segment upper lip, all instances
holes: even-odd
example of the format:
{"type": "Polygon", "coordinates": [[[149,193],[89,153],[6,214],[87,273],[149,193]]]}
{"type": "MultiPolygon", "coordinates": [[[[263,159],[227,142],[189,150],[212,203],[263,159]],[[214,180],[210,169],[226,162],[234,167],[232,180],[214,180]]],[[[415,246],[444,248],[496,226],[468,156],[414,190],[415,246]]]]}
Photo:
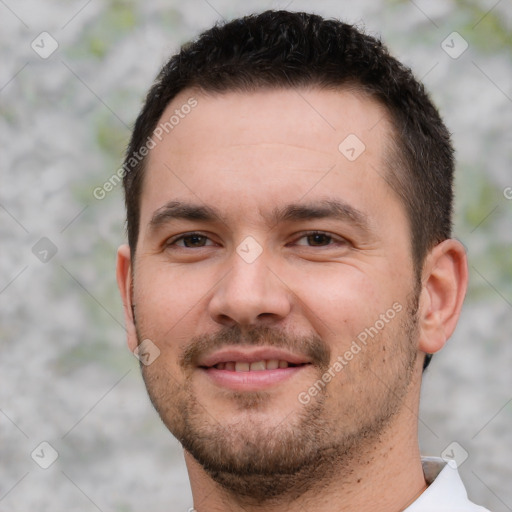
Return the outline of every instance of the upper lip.
{"type": "Polygon", "coordinates": [[[279,360],[286,361],[293,364],[304,364],[312,362],[306,356],[295,354],[286,350],[270,347],[258,347],[247,349],[228,347],[200,358],[198,366],[203,367],[212,367],[220,363],[232,361],[237,362],[244,362],[251,363],[264,360],[279,360]]]}

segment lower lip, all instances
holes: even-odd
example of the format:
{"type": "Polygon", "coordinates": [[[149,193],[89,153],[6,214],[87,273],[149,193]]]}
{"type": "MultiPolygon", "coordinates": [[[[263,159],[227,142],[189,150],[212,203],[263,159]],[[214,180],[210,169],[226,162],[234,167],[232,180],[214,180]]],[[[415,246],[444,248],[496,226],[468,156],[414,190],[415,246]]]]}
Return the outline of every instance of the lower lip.
{"type": "Polygon", "coordinates": [[[268,388],[280,383],[290,378],[305,369],[308,365],[299,366],[269,370],[241,372],[215,369],[216,368],[201,369],[216,385],[236,391],[256,391],[268,388]]]}

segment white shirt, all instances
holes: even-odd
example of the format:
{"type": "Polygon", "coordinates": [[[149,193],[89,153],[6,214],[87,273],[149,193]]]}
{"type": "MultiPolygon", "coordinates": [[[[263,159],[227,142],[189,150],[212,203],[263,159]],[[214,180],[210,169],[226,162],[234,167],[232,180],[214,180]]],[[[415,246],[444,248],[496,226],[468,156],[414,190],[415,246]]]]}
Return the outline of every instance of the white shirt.
{"type": "Polygon", "coordinates": [[[429,457],[422,457],[422,462],[423,470],[428,487],[419,497],[419,498],[402,512],[489,512],[488,510],[469,501],[464,485],[458,473],[457,468],[447,463],[441,458],[429,457]]]}

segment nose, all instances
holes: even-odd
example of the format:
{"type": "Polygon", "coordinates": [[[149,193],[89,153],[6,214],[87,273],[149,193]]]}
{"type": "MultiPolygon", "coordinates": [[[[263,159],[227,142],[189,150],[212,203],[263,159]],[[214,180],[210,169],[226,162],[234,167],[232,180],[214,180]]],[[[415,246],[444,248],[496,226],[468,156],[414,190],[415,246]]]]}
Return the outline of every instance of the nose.
{"type": "Polygon", "coordinates": [[[231,268],[217,286],[209,303],[209,312],[211,317],[215,322],[227,326],[237,325],[244,327],[250,327],[260,325],[273,325],[283,320],[290,313],[292,292],[286,283],[281,279],[276,271],[270,268],[264,252],[255,261],[249,262],[245,261],[237,252],[230,259],[231,268]]]}

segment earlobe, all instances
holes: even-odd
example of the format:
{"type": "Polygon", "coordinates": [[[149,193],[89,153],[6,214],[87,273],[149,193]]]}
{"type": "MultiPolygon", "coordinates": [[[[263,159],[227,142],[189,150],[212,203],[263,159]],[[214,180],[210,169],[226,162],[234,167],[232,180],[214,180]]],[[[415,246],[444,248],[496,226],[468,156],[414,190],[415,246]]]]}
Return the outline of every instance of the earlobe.
{"type": "Polygon", "coordinates": [[[467,287],[468,275],[466,254],[463,245],[455,239],[448,239],[435,246],[428,255],[423,268],[422,283],[422,289],[420,297],[419,318],[420,337],[419,344],[419,350],[432,354],[441,349],[453,332],[459,317],[467,287]]]}
{"type": "Polygon", "coordinates": [[[132,283],[131,254],[129,246],[125,244],[118,248],[116,272],[117,281],[123,304],[125,323],[127,334],[127,342],[130,349],[133,352],[137,346],[137,337],[133,313],[132,294],[132,283]]]}

